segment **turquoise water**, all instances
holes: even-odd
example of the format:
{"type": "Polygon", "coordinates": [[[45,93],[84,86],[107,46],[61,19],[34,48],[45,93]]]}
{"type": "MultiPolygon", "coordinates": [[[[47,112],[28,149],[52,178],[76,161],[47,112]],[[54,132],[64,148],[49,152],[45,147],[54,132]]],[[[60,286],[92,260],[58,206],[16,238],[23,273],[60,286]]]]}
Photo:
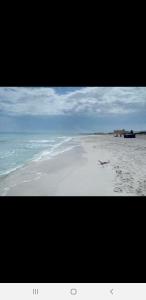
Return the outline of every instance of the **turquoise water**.
{"type": "Polygon", "coordinates": [[[53,134],[41,133],[0,133],[0,175],[8,174],[18,168],[22,166],[26,163],[33,160],[39,160],[45,158],[49,158],[62,152],[69,150],[73,147],[72,140],[71,136],[53,134]]]}

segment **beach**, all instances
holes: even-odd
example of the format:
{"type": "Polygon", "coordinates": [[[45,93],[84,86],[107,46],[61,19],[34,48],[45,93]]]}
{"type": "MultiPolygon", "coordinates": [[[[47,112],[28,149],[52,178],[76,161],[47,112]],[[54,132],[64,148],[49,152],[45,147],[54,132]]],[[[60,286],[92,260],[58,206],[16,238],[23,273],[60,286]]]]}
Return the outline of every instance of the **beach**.
{"type": "Polygon", "coordinates": [[[73,137],[74,143],[72,147],[68,146],[68,150],[51,157],[52,158],[42,157],[42,159],[29,162],[22,167],[2,177],[0,184],[0,195],[9,196],[141,196],[146,195],[146,135],[137,135],[136,139],[126,139],[106,134],[104,135],[88,135],[73,137]],[[107,163],[102,165],[99,161],[107,163]]]}

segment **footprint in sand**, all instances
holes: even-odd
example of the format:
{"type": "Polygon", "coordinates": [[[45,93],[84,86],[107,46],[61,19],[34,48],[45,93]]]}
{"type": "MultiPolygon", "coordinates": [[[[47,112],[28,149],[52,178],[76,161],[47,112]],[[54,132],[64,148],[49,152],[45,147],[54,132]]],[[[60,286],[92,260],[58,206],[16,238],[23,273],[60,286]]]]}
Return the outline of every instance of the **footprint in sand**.
{"type": "Polygon", "coordinates": [[[140,195],[142,194],[142,190],[139,188],[137,188],[136,191],[137,194],[140,195]]]}
{"type": "Polygon", "coordinates": [[[116,169],[119,169],[119,165],[113,167],[116,169]]]}
{"type": "Polygon", "coordinates": [[[122,171],[120,170],[116,170],[116,172],[118,175],[122,173],[122,171]]]}
{"type": "Polygon", "coordinates": [[[146,181],[144,179],[144,189],[146,189],[146,181]]]}
{"type": "Polygon", "coordinates": [[[115,187],[114,190],[114,192],[123,192],[122,188],[118,187],[115,187]]]}

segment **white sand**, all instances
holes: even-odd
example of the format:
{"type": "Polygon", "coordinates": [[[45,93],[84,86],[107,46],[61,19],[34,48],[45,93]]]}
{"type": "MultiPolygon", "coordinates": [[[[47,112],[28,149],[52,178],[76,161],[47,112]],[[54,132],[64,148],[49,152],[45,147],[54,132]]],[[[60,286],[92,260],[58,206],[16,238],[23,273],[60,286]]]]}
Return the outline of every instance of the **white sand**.
{"type": "Polygon", "coordinates": [[[79,146],[71,150],[61,154],[51,159],[35,162],[33,162],[5,177],[1,183],[0,191],[0,195],[21,196],[47,196],[51,195],[64,196],[92,196],[135,195],[146,195],[146,136],[139,136],[135,139],[116,138],[110,135],[98,136],[86,136],[78,138],[79,146]],[[98,160],[105,161],[110,161],[110,163],[103,166],[99,164],[98,160]]]}

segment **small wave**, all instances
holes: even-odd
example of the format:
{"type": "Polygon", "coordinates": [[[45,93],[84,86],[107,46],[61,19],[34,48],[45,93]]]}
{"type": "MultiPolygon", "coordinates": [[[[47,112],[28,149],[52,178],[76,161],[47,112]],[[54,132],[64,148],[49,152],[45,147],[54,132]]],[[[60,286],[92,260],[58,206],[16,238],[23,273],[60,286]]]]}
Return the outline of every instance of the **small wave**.
{"type": "Polygon", "coordinates": [[[15,153],[15,150],[11,150],[13,151],[8,151],[5,153],[0,153],[0,159],[1,159],[11,156],[15,153]]]}
{"type": "Polygon", "coordinates": [[[19,165],[6,171],[4,171],[0,172],[0,176],[8,175],[9,174],[24,166],[24,164],[20,165],[19,165]]]}
{"type": "Polygon", "coordinates": [[[55,140],[29,140],[29,143],[46,143],[55,142],[55,140]]]}
{"type": "Polygon", "coordinates": [[[47,144],[44,143],[40,144],[34,143],[36,144],[28,144],[23,147],[26,149],[30,149],[39,150],[39,148],[47,148],[45,147],[50,148],[51,148],[52,144],[45,145],[47,144]]]}
{"type": "Polygon", "coordinates": [[[44,152],[40,154],[41,155],[32,160],[34,161],[38,161],[44,158],[47,159],[51,159],[53,157],[68,151],[72,150],[75,146],[71,146],[66,148],[65,148],[61,150],[55,151],[49,151],[51,152],[47,151],[44,151],[44,152]]]}
{"type": "Polygon", "coordinates": [[[50,154],[50,151],[43,151],[42,153],[38,155],[39,154],[35,155],[35,158],[34,156],[33,161],[38,161],[45,157],[48,158],[47,156],[50,154]]]}
{"type": "Polygon", "coordinates": [[[64,152],[66,148],[62,149],[64,150],[61,149],[57,152],[56,152],[56,148],[57,149],[64,144],[68,142],[73,138],[70,137],[68,138],[67,138],[61,142],[56,144],[57,145],[53,145],[53,146],[50,150],[46,150],[42,152],[39,154],[35,155],[35,156],[33,160],[34,161],[38,161],[44,158],[48,159],[55,155],[58,155],[54,153],[57,153],[59,153],[57,154],[64,152]]]}
{"type": "Polygon", "coordinates": [[[51,154],[51,156],[56,156],[67,151],[73,150],[72,149],[76,146],[71,146],[66,148],[65,148],[59,151],[57,151],[51,154]]]}

